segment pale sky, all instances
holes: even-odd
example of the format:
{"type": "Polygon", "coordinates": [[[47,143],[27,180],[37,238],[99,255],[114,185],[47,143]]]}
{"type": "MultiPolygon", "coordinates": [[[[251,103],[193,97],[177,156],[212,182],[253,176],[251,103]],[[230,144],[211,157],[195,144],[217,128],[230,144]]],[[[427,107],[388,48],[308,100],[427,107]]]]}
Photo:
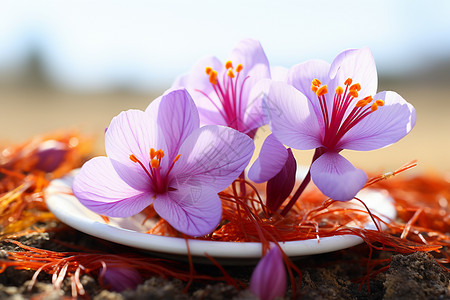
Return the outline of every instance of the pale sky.
{"type": "Polygon", "coordinates": [[[369,46],[373,52],[379,71],[392,74],[403,74],[445,58],[450,59],[450,1],[377,0],[367,1],[342,0],[338,1],[261,1],[213,1],[209,0],[191,1],[178,0],[174,1],[60,0],[0,0],[0,73],[8,72],[21,64],[33,48],[40,51],[52,79],[65,87],[78,90],[94,90],[125,86],[145,91],[154,88],[169,87],[175,77],[189,71],[195,62],[204,56],[215,55],[224,60],[239,40],[248,37],[259,39],[272,65],[291,66],[309,59],[318,58],[331,61],[341,50],[369,46]]]}

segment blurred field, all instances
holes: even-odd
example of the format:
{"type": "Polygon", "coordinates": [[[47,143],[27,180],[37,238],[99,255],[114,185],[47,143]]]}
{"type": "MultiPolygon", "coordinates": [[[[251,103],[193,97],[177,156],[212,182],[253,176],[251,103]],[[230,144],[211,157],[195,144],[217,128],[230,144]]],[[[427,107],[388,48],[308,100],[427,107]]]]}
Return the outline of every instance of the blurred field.
{"type": "MultiPolygon", "coordinates": [[[[162,91],[147,95],[124,93],[98,94],[72,94],[50,90],[34,89],[16,89],[0,88],[1,115],[0,120],[0,147],[24,141],[36,135],[51,132],[57,130],[78,129],[81,133],[93,137],[95,154],[103,154],[103,133],[113,116],[117,115],[120,111],[132,108],[145,109],[152,99],[158,96],[162,91]]],[[[369,152],[344,151],[342,154],[352,161],[355,165],[368,171],[390,171],[414,159],[419,160],[419,167],[413,172],[450,172],[450,160],[449,156],[450,140],[450,88],[443,85],[439,87],[411,84],[385,84],[378,90],[395,90],[416,107],[417,113],[417,125],[410,135],[399,142],[389,147],[369,152]]],[[[298,151],[296,156],[300,164],[309,164],[312,152],[298,151]]],[[[259,147],[264,137],[268,135],[268,128],[261,128],[258,134],[257,147],[259,147]]]]}

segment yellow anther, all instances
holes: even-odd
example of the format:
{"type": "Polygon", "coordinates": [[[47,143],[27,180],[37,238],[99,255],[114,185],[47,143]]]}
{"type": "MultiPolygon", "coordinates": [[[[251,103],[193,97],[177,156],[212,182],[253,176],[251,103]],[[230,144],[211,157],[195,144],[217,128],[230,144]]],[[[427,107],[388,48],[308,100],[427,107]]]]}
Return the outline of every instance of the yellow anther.
{"type": "Polygon", "coordinates": [[[218,84],[217,83],[217,71],[213,70],[212,70],[209,75],[209,79],[210,83],[212,83],[214,85],[218,84]]]}
{"type": "Polygon", "coordinates": [[[349,93],[349,95],[355,98],[357,98],[359,94],[358,93],[356,90],[350,90],[349,93]]]}
{"type": "Polygon", "coordinates": [[[238,64],[236,68],[236,72],[239,73],[243,68],[242,64],[238,64]]]}
{"type": "Polygon", "coordinates": [[[375,102],[377,105],[378,106],[384,106],[385,102],[383,100],[379,99],[380,100],[376,100],[375,102]]]}
{"type": "Polygon", "coordinates": [[[327,85],[323,85],[325,86],[322,86],[315,92],[318,97],[319,95],[319,97],[324,95],[328,92],[327,87],[327,85]]]}
{"type": "Polygon", "coordinates": [[[352,84],[352,79],[350,78],[349,78],[343,83],[347,86],[352,84]]]}
{"type": "Polygon", "coordinates": [[[229,69],[227,73],[227,74],[230,78],[234,78],[235,76],[232,70],[233,69],[229,69]]]}
{"type": "Polygon", "coordinates": [[[212,70],[212,68],[210,67],[206,67],[205,71],[207,75],[211,75],[210,74],[212,70]]]}
{"type": "Polygon", "coordinates": [[[336,88],[336,94],[338,95],[342,95],[343,93],[343,88],[339,86],[336,88]]]}
{"type": "Polygon", "coordinates": [[[128,157],[135,163],[138,163],[139,161],[134,154],[132,154],[128,157]]]}
{"type": "Polygon", "coordinates": [[[354,90],[359,91],[361,90],[361,87],[359,83],[355,83],[357,84],[352,84],[354,85],[350,86],[350,90],[354,90]]]}
{"type": "Polygon", "coordinates": [[[316,78],[316,80],[315,78],[312,82],[312,85],[318,87],[321,85],[321,81],[320,80],[316,78]]]}
{"type": "Polygon", "coordinates": [[[231,61],[227,61],[225,64],[225,68],[228,69],[232,68],[232,62],[231,61]]]}
{"type": "Polygon", "coordinates": [[[376,111],[378,108],[378,106],[376,102],[372,104],[371,109],[372,112],[376,111]]]}
{"type": "Polygon", "coordinates": [[[156,156],[156,152],[154,148],[151,148],[150,151],[150,158],[152,159],[156,156]]]}
{"type": "Polygon", "coordinates": [[[315,94],[317,92],[318,88],[317,86],[312,85],[311,88],[311,89],[315,94]]]}
{"type": "Polygon", "coordinates": [[[151,167],[154,168],[158,168],[160,164],[160,161],[157,159],[152,159],[150,163],[151,167]]]}
{"type": "Polygon", "coordinates": [[[175,157],[174,162],[178,161],[179,157],[180,159],[181,154],[179,154],[175,157]]]}

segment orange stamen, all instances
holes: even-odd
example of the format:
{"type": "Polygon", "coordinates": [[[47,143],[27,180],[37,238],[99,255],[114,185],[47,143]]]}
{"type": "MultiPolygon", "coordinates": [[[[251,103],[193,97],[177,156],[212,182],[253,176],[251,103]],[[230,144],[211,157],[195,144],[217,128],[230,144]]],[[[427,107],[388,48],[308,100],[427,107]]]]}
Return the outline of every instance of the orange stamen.
{"type": "Polygon", "coordinates": [[[156,152],[154,148],[151,148],[150,151],[150,158],[152,159],[156,156],[156,152]]]}
{"type": "Polygon", "coordinates": [[[175,157],[174,162],[178,161],[181,155],[182,154],[179,154],[175,157]]]}
{"type": "Polygon", "coordinates": [[[353,90],[360,91],[361,89],[361,87],[359,83],[355,83],[357,84],[353,84],[350,88],[351,92],[353,90]]]}
{"type": "Polygon", "coordinates": [[[343,88],[339,86],[336,88],[336,94],[338,95],[342,95],[343,93],[343,88]]]}
{"type": "Polygon", "coordinates": [[[231,78],[235,78],[235,76],[232,70],[233,69],[229,69],[227,73],[227,75],[231,78]]]}
{"type": "Polygon", "coordinates": [[[320,97],[321,96],[325,95],[328,91],[327,89],[327,85],[323,85],[325,86],[321,86],[316,92],[316,95],[320,97]]]}
{"type": "Polygon", "coordinates": [[[243,68],[242,64],[238,64],[236,68],[236,72],[239,73],[243,68]]]}
{"type": "Polygon", "coordinates": [[[160,164],[160,160],[158,159],[152,159],[150,163],[151,167],[154,168],[158,168],[160,164]]]}
{"type": "Polygon", "coordinates": [[[315,78],[312,82],[312,85],[318,87],[321,85],[321,81],[316,78],[316,80],[315,78]]]}
{"type": "Polygon", "coordinates": [[[132,154],[128,157],[135,163],[138,163],[139,161],[134,154],[132,154]]]}
{"type": "Polygon", "coordinates": [[[349,95],[355,98],[357,98],[359,94],[358,93],[356,90],[350,90],[349,93],[349,95]]]}
{"type": "Polygon", "coordinates": [[[210,74],[212,70],[212,68],[210,67],[206,67],[205,71],[207,75],[211,75],[210,74]]]}
{"type": "Polygon", "coordinates": [[[371,107],[371,111],[373,112],[377,110],[378,108],[378,107],[377,103],[373,103],[371,107]]]}
{"type": "Polygon", "coordinates": [[[375,103],[378,105],[376,106],[384,106],[385,102],[383,100],[379,99],[378,101],[377,99],[375,103]]]}
{"type": "Polygon", "coordinates": [[[311,89],[315,94],[317,92],[318,88],[317,86],[312,85],[311,88],[311,89]]]}
{"type": "Polygon", "coordinates": [[[210,83],[212,83],[214,85],[218,84],[217,83],[217,71],[213,70],[212,70],[209,75],[209,79],[210,83]]]}
{"type": "Polygon", "coordinates": [[[225,68],[227,69],[231,69],[232,67],[232,62],[231,61],[227,61],[225,64],[225,68]]]}
{"type": "Polygon", "coordinates": [[[347,86],[352,84],[352,79],[350,78],[349,78],[343,83],[347,86]]]}

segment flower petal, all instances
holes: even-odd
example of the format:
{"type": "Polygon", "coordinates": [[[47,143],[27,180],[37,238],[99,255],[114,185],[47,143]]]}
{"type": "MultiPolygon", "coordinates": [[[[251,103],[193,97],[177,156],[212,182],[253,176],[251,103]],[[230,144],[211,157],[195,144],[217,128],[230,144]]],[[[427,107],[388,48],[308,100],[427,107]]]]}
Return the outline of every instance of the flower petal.
{"type": "Polygon", "coordinates": [[[273,133],[278,140],[284,144],[295,149],[305,150],[317,148],[321,146],[321,130],[316,116],[312,113],[313,107],[310,101],[300,92],[292,86],[282,82],[275,81],[271,83],[267,97],[263,100],[263,108],[270,121],[270,126],[273,133]]]}
{"type": "Polygon", "coordinates": [[[281,298],[285,295],[287,284],[286,270],[285,269],[282,255],[280,249],[276,246],[272,246],[269,252],[260,260],[252,274],[250,281],[250,291],[262,300],[271,300],[281,298]]]}
{"type": "Polygon", "coordinates": [[[271,75],[271,79],[276,81],[280,81],[287,82],[288,78],[289,69],[279,66],[275,66],[270,68],[271,75]]]}
{"type": "Polygon", "coordinates": [[[288,157],[288,151],[281,142],[280,143],[272,133],[265,140],[261,148],[259,156],[255,161],[249,171],[248,174],[249,179],[257,183],[261,183],[267,181],[276,175],[283,167],[288,157]]]}
{"type": "Polygon", "coordinates": [[[341,149],[361,150],[363,151],[372,150],[384,147],[396,142],[402,138],[412,130],[416,122],[416,113],[414,107],[395,92],[381,92],[374,96],[374,100],[381,99],[386,103],[357,124],[344,135],[337,147],[341,149]]]}
{"type": "Polygon", "coordinates": [[[248,97],[247,107],[245,108],[244,117],[244,126],[245,130],[240,131],[246,133],[254,129],[256,129],[268,123],[268,120],[263,110],[263,100],[266,96],[270,87],[272,81],[269,79],[261,79],[253,86],[248,97]]]}
{"type": "MultiPolygon", "coordinates": [[[[148,167],[150,162],[150,155],[149,153],[151,148],[160,149],[166,152],[167,150],[162,133],[158,127],[155,119],[149,119],[143,111],[135,110],[130,110],[122,112],[112,120],[105,135],[105,150],[119,176],[128,184],[134,188],[140,190],[146,190],[148,185],[149,178],[141,166],[130,159],[132,153],[144,166],[148,167]]],[[[167,160],[162,160],[162,163],[167,164],[167,160]]]]}
{"type": "Polygon", "coordinates": [[[370,50],[367,48],[356,49],[352,49],[341,52],[334,60],[331,65],[329,74],[329,78],[337,80],[337,84],[342,86],[347,78],[352,78],[353,83],[358,83],[362,86],[359,92],[360,98],[371,95],[372,96],[376,93],[378,80],[375,62],[370,50]]]}
{"type": "Polygon", "coordinates": [[[259,41],[252,39],[245,39],[241,40],[233,50],[230,57],[230,61],[232,61],[234,69],[238,64],[242,64],[243,67],[242,72],[247,75],[250,75],[261,78],[270,78],[270,72],[269,63],[266,55],[259,41]],[[261,65],[264,67],[260,69],[259,68],[259,72],[250,72],[256,65],[261,65]]]}
{"type": "Polygon", "coordinates": [[[220,221],[222,213],[222,205],[216,191],[210,187],[205,185],[186,185],[175,191],[170,191],[166,194],[158,195],[154,201],[154,208],[156,212],[172,226],[179,231],[188,235],[195,236],[202,236],[211,232],[216,228],[220,221]]]}
{"type": "Polygon", "coordinates": [[[195,105],[191,97],[185,89],[178,89],[176,90],[172,90],[162,96],[158,109],[157,122],[161,131],[165,138],[166,145],[169,152],[168,155],[168,159],[171,163],[178,153],[181,145],[184,141],[195,129],[199,128],[199,116],[195,105]]]}
{"type": "Polygon", "coordinates": [[[75,177],[73,185],[73,190],[74,194],[82,204],[96,213],[113,217],[127,217],[138,213],[152,203],[152,194],[151,190],[145,191],[136,190],[121,179],[116,172],[110,161],[107,157],[97,157],[90,160],[84,164],[80,171],[75,177]]]}
{"type": "Polygon", "coordinates": [[[221,191],[231,184],[243,171],[251,159],[254,149],[254,143],[247,135],[227,127],[213,125],[209,125],[196,130],[186,139],[180,150],[180,159],[176,162],[172,171],[175,177],[176,185],[181,185],[185,183],[194,181],[206,185],[210,186],[217,192],[221,191]]]}
{"type": "Polygon", "coordinates": [[[367,180],[366,174],[361,170],[354,167],[349,161],[339,154],[335,152],[327,152],[320,157],[311,165],[311,177],[314,183],[320,190],[323,194],[337,201],[347,201],[352,199],[361,189],[365,184],[367,180]]]}

